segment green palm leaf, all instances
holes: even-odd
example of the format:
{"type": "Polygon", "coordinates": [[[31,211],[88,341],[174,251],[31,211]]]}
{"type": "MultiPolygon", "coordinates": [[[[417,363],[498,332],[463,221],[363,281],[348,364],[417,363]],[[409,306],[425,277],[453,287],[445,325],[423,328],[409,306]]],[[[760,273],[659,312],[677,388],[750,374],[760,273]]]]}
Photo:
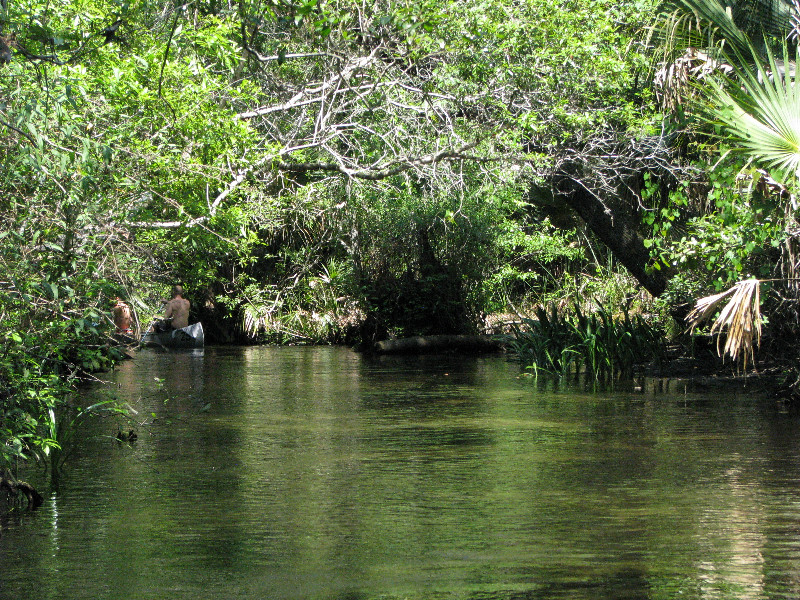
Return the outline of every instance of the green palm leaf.
{"type": "Polygon", "coordinates": [[[721,53],[709,59],[710,67],[727,66],[727,74],[720,73],[719,78],[705,77],[697,86],[707,92],[704,109],[708,120],[721,125],[727,137],[737,148],[765,167],[780,172],[782,177],[797,178],[800,167],[800,92],[796,91],[794,67],[797,61],[789,62],[788,47],[783,42],[783,62],[778,61],[772,53],[766,50],[770,45],[766,42],[758,49],[746,32],[734,20],[735,16],[748,22],[751,34],[757,30],[756,24],[761,23],[761,30],[783,30],[789,23],[787,2],[771,0],[749,0],[741,2],[733,9],[719,0],[668,0],[661,22],[662,43],[667,38],[673,46],[683,43],[688,47],[703,48],[721,53]]]}
{"type": "Polygon", "coordinates": [[[676,51],[682,53],[686,47],[703,48],[709,50],[725,46],[732,47],[740,52],[746,52],[750,44],[748,36],[734,21],[731,12],[717,0],[671,0],[664,3],[658,22],[653,29],[660,43],[662,52],[668,55],[676,51]]]}
{"type": "MultiPolygon", "coordinates": [[[[779,171],[785,177],[797,177],[800,166],[800,97],[796,85],[796,74],[792,72],[798,56],[790,63],[785,45],[783,65],[792,65],[785,70],[773,56],[769,56],[767,66],[759,59],[760,54],[750,45],[752,69],[736,66],[732,75],[720,81],[709,81],[710,118],[723,125],[726,132],[742,151],[764,166],[779,171]]],[[[734,64],[742,65],[746,63],[740,54],[734,64]]]]}

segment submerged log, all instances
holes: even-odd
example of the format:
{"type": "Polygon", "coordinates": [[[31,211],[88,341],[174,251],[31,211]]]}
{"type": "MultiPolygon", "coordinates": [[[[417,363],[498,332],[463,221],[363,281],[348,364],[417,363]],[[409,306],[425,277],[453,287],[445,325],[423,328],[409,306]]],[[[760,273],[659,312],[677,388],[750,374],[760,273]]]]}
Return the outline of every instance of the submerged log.
{"type": "Polygon", "coordinates": [[[405,353],[465,352],[496,352],[504,350],[505,342],[501,337],[485,335],[434,335],[430,336],[419,336],[397,339],[385,340],[375,343],[374,352],[382,354],[405,353]]]}

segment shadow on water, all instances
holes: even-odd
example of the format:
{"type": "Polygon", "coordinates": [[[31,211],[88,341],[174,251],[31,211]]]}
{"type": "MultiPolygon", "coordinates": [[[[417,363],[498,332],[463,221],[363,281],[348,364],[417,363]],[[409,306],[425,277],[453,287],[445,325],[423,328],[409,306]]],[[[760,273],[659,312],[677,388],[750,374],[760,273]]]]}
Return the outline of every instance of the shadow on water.
{"type": "MultiPolygon", "coordinates": [[[[633,569],[624,569],[594,581],[552,582],[535,585],[525,590],[507,590],[499,589],[488,592],[468,592],[462,597],[466,600],[554,600],[570,598],[592,598],[606,600],[653,600],[659,592],[653,589],[645,571],[633,569]]],[[[326,600],[374,600],[375,596],[367,592],[349,590],[326,597],[326,600]]],[[[429,600],[436,600],[453,597],[450,593],[440,594],[434,593],[423,596],[429,600]]]]}

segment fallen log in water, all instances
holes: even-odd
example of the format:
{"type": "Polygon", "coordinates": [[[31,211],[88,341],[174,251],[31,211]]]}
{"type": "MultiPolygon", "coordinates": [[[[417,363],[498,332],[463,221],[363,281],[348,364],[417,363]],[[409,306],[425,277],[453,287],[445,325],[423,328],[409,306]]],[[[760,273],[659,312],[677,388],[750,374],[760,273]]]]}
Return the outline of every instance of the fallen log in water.
{"type": "Polygon", "coordinates": [[[408,353],[462,352],[494,352],[503,351],[505,344],[504,339],[498,336],[480,335],[434,335],[430,336],[418,336],[380,341],[375,344],[374,351],[381,354],[408,353]]]}

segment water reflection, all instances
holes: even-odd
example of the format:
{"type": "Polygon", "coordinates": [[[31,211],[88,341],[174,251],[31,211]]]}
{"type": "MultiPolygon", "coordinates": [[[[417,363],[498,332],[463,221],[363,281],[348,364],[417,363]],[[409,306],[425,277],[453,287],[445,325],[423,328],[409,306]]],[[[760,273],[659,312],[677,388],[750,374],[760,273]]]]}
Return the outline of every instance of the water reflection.
{"type": "Polygon", "coordinates": [[[26,597],[26,590],[38,589],[37,598],[99,598],[131,595],[148,598],[479,598],[787,598],[799,596],[800,452],[796,413],[753,398],[657,393],[651,385],[645,393],[588,394],[564,387],[547,389],[518,377],[517,366],[497,358],[421,357],[366,358],[339,348],[208,348],[203,353],[143,353],[114,373],[115,393],[135,410],[140,439],[133,445],[114,443],[109,422],[94,422],[58,492],[41,511],[0,521],[1,597],[26,597]]]}

